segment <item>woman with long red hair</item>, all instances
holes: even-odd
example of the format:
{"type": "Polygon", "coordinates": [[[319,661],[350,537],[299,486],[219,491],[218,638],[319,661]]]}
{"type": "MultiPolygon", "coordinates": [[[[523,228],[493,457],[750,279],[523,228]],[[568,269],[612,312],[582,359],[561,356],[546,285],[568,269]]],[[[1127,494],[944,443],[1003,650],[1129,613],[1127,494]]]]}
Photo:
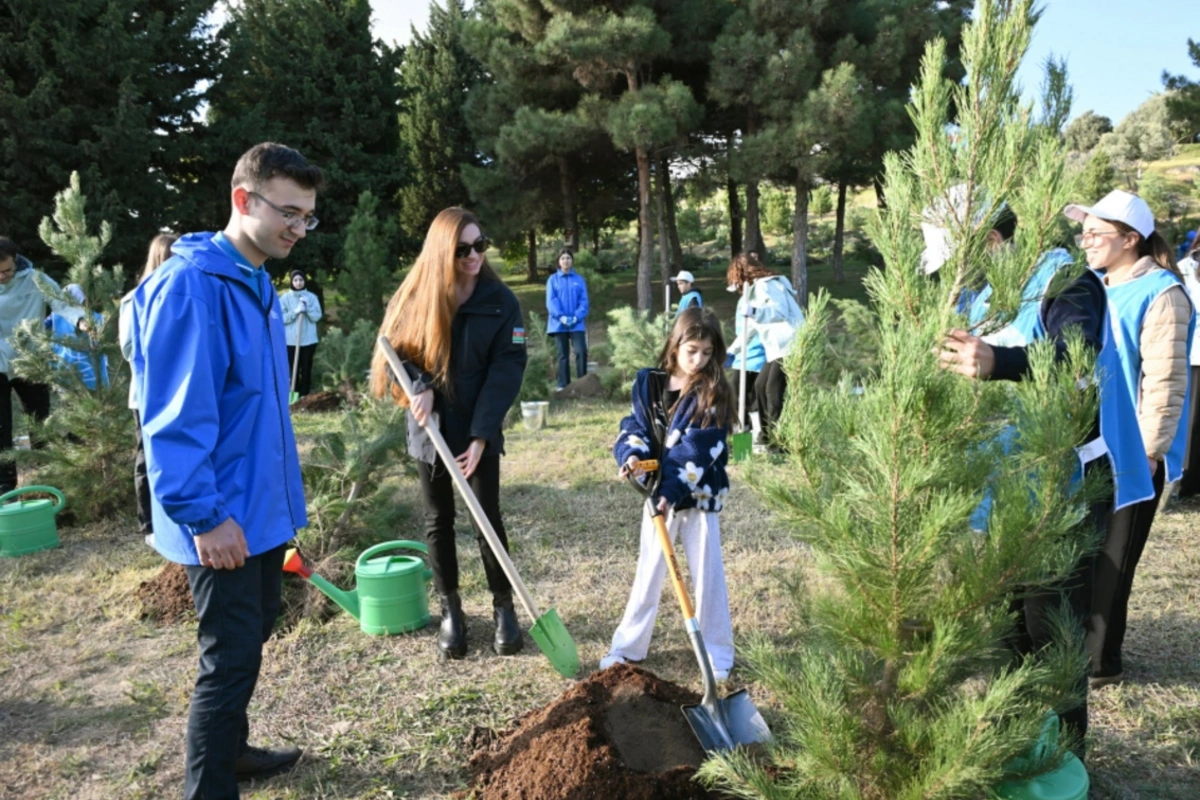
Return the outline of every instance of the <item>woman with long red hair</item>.
{"type": "MultiPolygon", "coordinates": [[[[438,644],[443,657],[462,658],[467,653],[466,626],[461,602],[455,536],[455,500],[451,477],[422,425],[432,418],[449,446],[503,545],[508,546],[499,508],[500,457],[503,451],[502,423],[519,391],[527,359],[521,309],[515,296],[489,266],[484,255],[490,243],[473,214],[461,208],[446,208],[433,220],[418,259],[391,300],[380,330],[404,361],[416,393],[410,405],[402,389],[391,381],[384,355],[376,351],[372,363],[371,391],[377,398],[390,394],[398,404],[408,406],[408,449],[417,464],[423,500],[426,538],[442,613],[438,644]]],[[[511,586],[479,530],[475,530],[492,599],[496,628],[493,650],[504,656],[520,651],[523,642],[513,606],[511,586]]]]}

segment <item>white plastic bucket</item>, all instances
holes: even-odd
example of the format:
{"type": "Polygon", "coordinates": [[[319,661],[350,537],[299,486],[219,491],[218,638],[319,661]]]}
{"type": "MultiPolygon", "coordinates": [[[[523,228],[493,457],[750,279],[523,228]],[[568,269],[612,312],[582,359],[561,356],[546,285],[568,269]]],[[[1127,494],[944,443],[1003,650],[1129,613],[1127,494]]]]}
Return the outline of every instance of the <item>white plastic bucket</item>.
{"type": "Polygon", "coordinates": [[[545,401],[532,401],[521,403],[522,418],[526,429],[532,431],[542,429],[545,425],[549,403],[545,401]]]}

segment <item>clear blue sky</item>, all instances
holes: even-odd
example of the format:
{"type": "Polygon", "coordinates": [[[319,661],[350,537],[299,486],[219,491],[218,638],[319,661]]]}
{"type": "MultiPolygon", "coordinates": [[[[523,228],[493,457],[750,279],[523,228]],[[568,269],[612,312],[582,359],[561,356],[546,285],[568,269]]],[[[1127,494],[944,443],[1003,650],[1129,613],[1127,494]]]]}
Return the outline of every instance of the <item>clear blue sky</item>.
{"type": "Polygon", "coordinates": [[[1114,125],[1154,93],[1163,91],[1161,76],[1164,69],[1200,82],[1200,72],[1187,57],[1187,38],[1200,41],[1200,0],[1043,0],[1043,13],[1019,76],[1028,99],[1039,98],[1045,60],[1049,54],[1067,58],[1068,76],[1074,90],[1072,118],[1088,110],[1111,119],[1114,125]]]}

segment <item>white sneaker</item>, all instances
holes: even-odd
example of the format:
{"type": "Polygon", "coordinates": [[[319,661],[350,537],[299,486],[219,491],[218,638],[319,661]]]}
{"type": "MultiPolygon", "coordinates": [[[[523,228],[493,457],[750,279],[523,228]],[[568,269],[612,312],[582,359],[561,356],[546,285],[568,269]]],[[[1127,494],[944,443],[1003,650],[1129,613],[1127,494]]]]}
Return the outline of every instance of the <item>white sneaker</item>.
{"type": "Polygon", "coordinates": [[[606,669],[618,663],[627,663],[626,659],[618,655],[612,654],[610,653],[601,659],[599,663],[599,667],[601,670],[606,669]]]}

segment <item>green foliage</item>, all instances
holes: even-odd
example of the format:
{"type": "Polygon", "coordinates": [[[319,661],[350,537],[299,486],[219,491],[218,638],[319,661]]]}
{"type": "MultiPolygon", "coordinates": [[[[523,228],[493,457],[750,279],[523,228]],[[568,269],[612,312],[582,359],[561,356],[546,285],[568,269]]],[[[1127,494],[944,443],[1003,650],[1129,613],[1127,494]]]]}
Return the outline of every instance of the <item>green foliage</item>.
{"type": "Polygon", "coordinates": [[[526,331],[527,363],[517,401],[510,410],[510,420],[519,418],[519,402],[540,401],[552,397],[556,382],[556,371],[557,357],[546,332],[546,323],[542,316],[533,311],[529,311],[526,331]]]}
{"type": "Polygon", "coordinates": [[[1116,173],[1112,167],[1109,155],[1102,149],[1095,149],[1085,163],[1078,180],[1079,194],[1086,202],[1090,203],[1100,199],[1115,188],[1117,184],[1116,173]]]}
{"type": "MultiPolygon", "coordinates": [[[[27,255],[57,276],[60,264],[49,264],[50,252],[36,237],[39,221],[52,207],[55,194],[68,183],[71,172],[79,172],[93,199],[87,222],[96,228],[105,219],[114,224],[108,254],[114,260],[132,264],[144,258],[147,243],[160,229],[177,225],[179,188],[187,185],[188,162],[197,151],[194,117],[202,98],[196,86],[215,77],[218,67],[217,46],[201,22],[215,7],[215,0],[109,0],[100,3],[77,0],[18,0],[0,5],[0,187],[0,219],[4,219],[4,234],[13,238],[27,255]]],[[[223,176],[227,214],[230,161],[223,176]]]]}
{"type": "Polygon", "coordinates": [[[1085,153],[1091,152],[1099,143],[1103,135],[1112,131],[1113,127],[1110,118],[1095,114],[1092,110],[1088,110],[1073,120],[1067,127],[1064,133],[1065,142],[1069,151],[1085,153]]]}
{"type": "Polygon", "coordinates": [[[1122,120],[1113,131],[1102,136],[1098,146],[1106,151],[1115,169],[1122,174],[1127,185],[1136,186],[1140,171],[1146,163],[1168,157],[1174,150],[1176,142],[1171,126],[1171,121],[1164,95],[1158,94],[1151,97],[1122,120]]]}
{"type": "MultiPolygon", "coordinates": [[[[1200,83],[1183,75],[1171,75],[1164,71],[1162,78],[1165,87],[1168,91],[1166,102],[1172,128],[1180,142],[1195,142],[1200,136],[1200,83]]],[[[1189,57],[1195,67],[1200,69],[1200,43],[1189,38],[1187,44],[1189,57]]]]}
{"type": "Polygon", "coordinates": [[[785,236],[791,233],[793,212],[790,192],[770,187],[764,187],[761,192],[760,205],[762,212],[762,229],[767,232],[779,236],[785,236]]]}
{"type": "Polygon", "coordinates": [[[1164,223],[1174,219],[1182,213],[1186,208],[1184,199],[1169,180],[1161,172],[1147,171],[1141,181],[1138,190],[1139,195],[1152,210],[1156,219],[1164,223]]]}
{"type": "Polygon", "coordinates": [[[666,315],[651,316],[640,314],[632,307],[624,306],[608,311],[608,342],[611,349],[611,365],[622,377],[623,381],[631,385],[637,370],[657,365],[659,357],[667,339],[672,320],[666,315]]]}
{"type": "Polygon", "coordinates": [[[830,184],[826,183],[818,186],[813,189],[809,207],[810,213],[816,216],[824,216],[831,213],[834,209],[834,205],[835,199],[833,189],[830,184]]]}
{"type": "Polygon", "coordinates": [[[338,324],[348,330],[360,320],[366,320],[377,329],[382,322],[385,305],[385,296],[390,290],[396,260],[388,245],[396,240],[398,232],[393,221],[380,219],[378,199],[368,189],[359,196],[357,206],[346,232],[343,248],[343,270],[336,275],[335,284],[344,300],[338,307],[338,324]]]}
{"type": "Polygon", "coordinates": [[[819,593],[796,589],[794,641],[781,645],[757,641],[749,657],[753,679],[765,684],[782,708],[765,755],[717,754],[701,767],[702,780],[738,796],[842,800],[846,798],[975,798],[991,796],[1008,763],[1035,742],[1047,711],[1072,706],[1087,663],[1080,642],[1061,625],[1057,639],[1034,658],[1013,659],[1003,647],[1014,625],[1008,609],[1014,593],[1061,582],[1095,541],[1080,525],[1099,486],[1071,487],[1078,445],[1087,439],[1099,405],[1092,376],[1095,360],[1079,336],[1069,340],[1067,358],[1057,366],[1048,341],[1030,347],[1032,376],[1019,384],[976,382],[939,368],[936,353],[948,329],[963,325],[956,304],[962,286],[987,279],[1005,298],[999,318],[1010,317],[1017,306],[1011,294],[1027,279],[1070,192],[1060,138],[1020,105],[1014,78],[1035,19],[1031,0],[981,2],[962,39],[967,83],[944,79],[945,43],[930,44],[911,107],[919,138],[910,150],[886,158],[885,205],[869,227],[887,267],[870,273],[867,283],[874,311],[844,303],[841,325],[866,331],[873,354],[841,353],[828,296],[819,292],[785,362],[790,392],[776,433],[790,454],[784,469],[751,470],[750,482],[812,548],[821,577],[819,593]],[[968,203],[957,224],[945,220],[957,245],[936,283],[919,271],[921,211],[948,197],[957,186],[968,203]],[[1013,206],[1021,221],[1011,257],[992,257],[985,248],[992,217],[984,197],[1013,206]],[[972,532],[971,514],[989,489],[994,498],[986,536],[972,532]],[[848,360],[851,368],[835,386],[822,377],[848,360]],[[1007,449],[998,436],[1008,425],[1018,444],[1007,449]],[[951,122],[960,136],[955,143],[946,135],[951,122]]]}
{"type": "Polygon", "coordinates": [[[379,327],[366,319],[359,318],[349,332],[334,328],[328,331],[314,352],[314,382],[327,390],[340,392],[353,403],[362,390],[368,372],[379,327]]]}
{"type": "Polygon", "coordinates": [[[66,339],[57,338],[39,321],[24,321],[13,333],[10,340],[16,355],[11,364],[14,376],[54,387],[56,400],[52,413],[32,434],[45,445],[24,455],[35,465],[34,483],[49,483],[65,493],[76,517],[84,523],[129,512],[135,507],[130,468],[134,446],[133,420],[128,408],[129,372],[119,350],[115,299],[122,289],[124,274],[121,266],[106,268],[98,262],[111,238],[111,227],[103,222],[98,236],[90,235],[79,173],[72,173],[69,187],[56,195],[54,219],[44,218],[39,231],[48,249],[69,264],[68,280],[83,287],[86,300],[81,307],[54,284],[37,275],[38,286],[47,297],[82,311],[91,329],[66,339]],[[89,357],[96,375],[107,360],[109,382],[89,390],[75,367],[63,361],[51,344],[66,346],[89,357]]]}

